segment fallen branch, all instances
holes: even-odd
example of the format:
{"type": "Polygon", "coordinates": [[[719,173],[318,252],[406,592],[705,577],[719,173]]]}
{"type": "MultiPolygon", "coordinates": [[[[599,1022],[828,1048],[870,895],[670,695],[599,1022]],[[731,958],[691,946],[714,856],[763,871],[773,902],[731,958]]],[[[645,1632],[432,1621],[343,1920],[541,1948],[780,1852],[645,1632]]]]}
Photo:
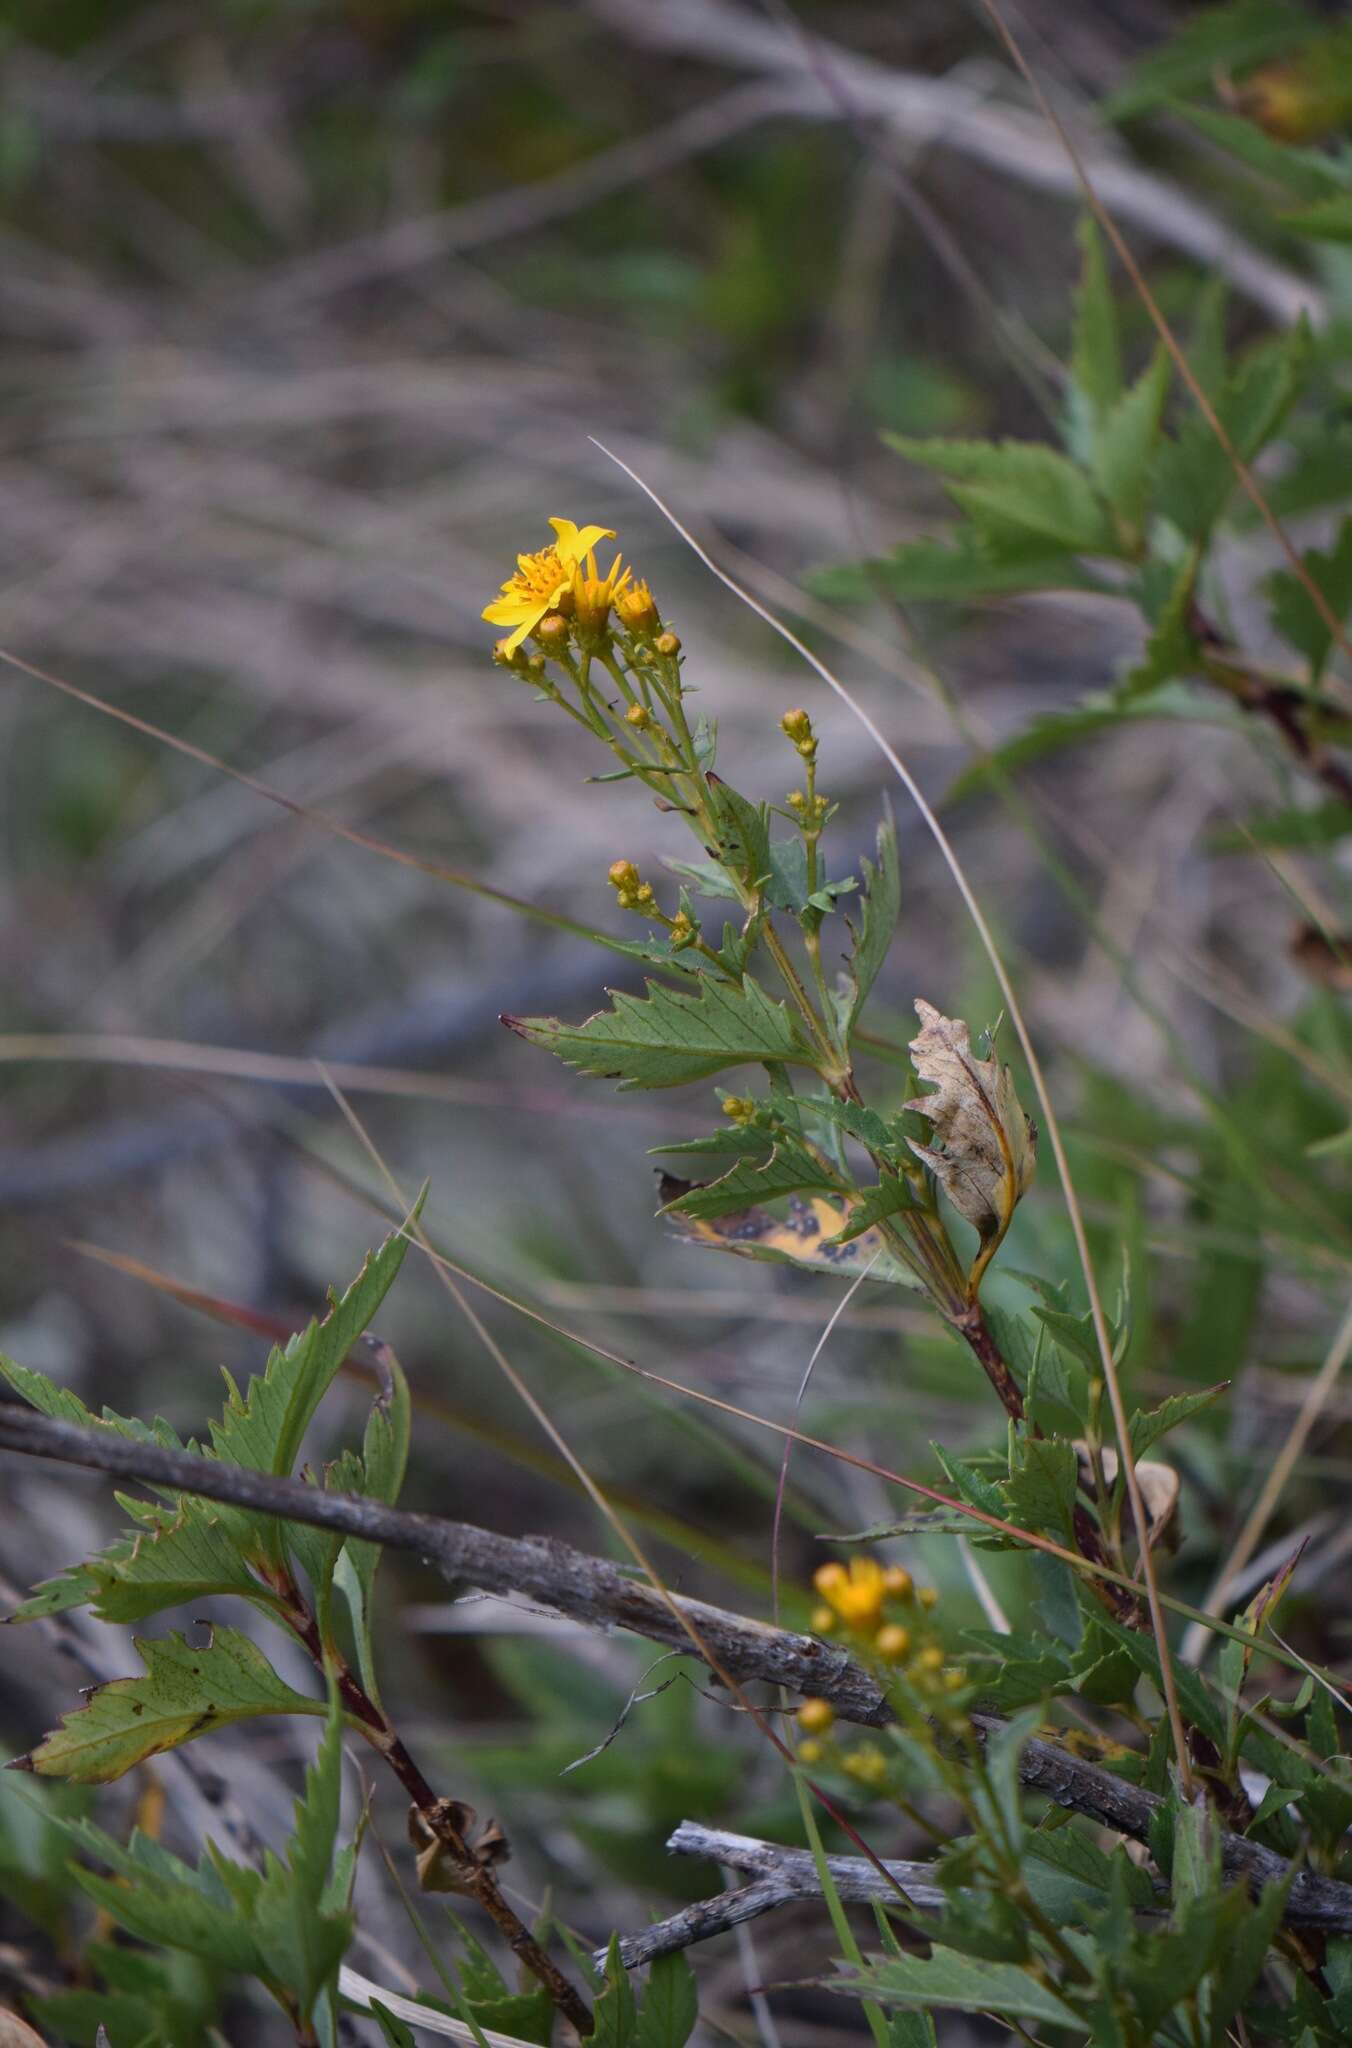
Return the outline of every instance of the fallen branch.
{"type": "MultiPolygon", "coordinates": [[[[893,1718],[877,1679],[843,1649],[809,1636],[778,1629],[696,1600],[662,1596],[613,1565],[552,1539],[504,1537],[468,1524],[413,1512],[119,1436],[112,1428],[88,1428],[0,1402],[0,1447],[40,1455],[329,1529],[420,1556],[459,1588],[518,1595],[594,1628],[621,1627],[694,1657],[699,1654],[680,1617],[687,1617],[728,1676],[741,1683],[759,1681],[827,1699],[843,1721],[877,1728],[893,1718]]],[[[1027,1787],[1132,1839],[1147,1841],[1161,1798],[1036,1736],[1024,1745],[1018,1774],[1027,1787]]],[[[1352,1886],[1302,1869],[1292,1881],[1286,1917],[1290,1923],[1352,1934],[1352,1886]]],[[[1257,1886],[1290,1874],[1287,1860],[1256,1842],[1227,1832],[1220,1839],[1225,1872],[1257,1886]]],[[[975,1714],[972,1721],[985,1732],[1004,1726],[997,1716],[975,1714]]]]}
{"type": "MultiPolygon", "coordinates": [[[[653,1926],[620,1939],[619,1950],[624,1967],[631,1969],[710,1938],[794,1901],[823,1896],[812,1853],[705,1826],[695,1821],[683,1821],[665,1844],[670,1853],[702,1858],[755,1874],[753,1883],[696,1902],[653,1926]]],[[[941,1887],[933,1882],[932,1864],[886,1859],[881,1871],[861,1856],[828,1856],[826,1862],[841,1899],[849,1903],[884,1903],[896,1907],[899,1888],[913,1904],[942,1909],[947,1899],[941,1887]]],[[[606,1949],[600,1949],[594,1957],[599,1967],[605,1965],[606,1949]]]]}
{"type": "MultiPolygon", "coordinates": [[[[933,145],[983,163],[1000,177],[1079,201],[1079,182],[1059,143],[1038,116],[1018,106],[990,103],[959,81],[900,71],[822,37],[808,37],[755,9],[726,4],[726,0],[668,0],[664,6],[643,5],[641,0],[589,0],[591,14],[629,43],[773,82],[806,81],[816,95],[820,117],[839,119],[842,92],[856,117],[887,123],[912,147],[933,145]],[[837,89],[834,95],[819,75],[828,68],[837,89]]],[[[1182,189],[1133,162],[1102,133],[1083,146],[1085,164],[1105,204],[1122,220],[1228,279],[1232,286],[1285,326],[1306,313],[1317,326],[1328,320],[1328,302],[1317,286],[1249,247],[1237,230],[1182,189]]]]}

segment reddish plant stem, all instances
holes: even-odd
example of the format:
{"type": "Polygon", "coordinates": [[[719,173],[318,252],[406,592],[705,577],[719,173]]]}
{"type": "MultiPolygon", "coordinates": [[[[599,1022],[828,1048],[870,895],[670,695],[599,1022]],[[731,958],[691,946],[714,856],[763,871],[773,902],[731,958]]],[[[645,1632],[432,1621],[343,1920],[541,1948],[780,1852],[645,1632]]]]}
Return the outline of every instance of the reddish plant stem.
{"type": "Polygon", "coordinates": [[[502,1894],[490,1864],[479,1859],[457,1820],[464,1810],[454,1800],[437,1795],[381,1708],[369,1696],[339,1653],[331,1645],[326,1652],[315,1617],[287,1573],[268,1574],[285,1603],[285,1619],[321,1674],[333,1670],[343,1706],[400,1782],[429,1834],[443,1845],[459,1889],[482,1906],[525,1969],[536,1977],[581,2038],[591,2034],[594,2023],[589,2007],[502,1894]]]}

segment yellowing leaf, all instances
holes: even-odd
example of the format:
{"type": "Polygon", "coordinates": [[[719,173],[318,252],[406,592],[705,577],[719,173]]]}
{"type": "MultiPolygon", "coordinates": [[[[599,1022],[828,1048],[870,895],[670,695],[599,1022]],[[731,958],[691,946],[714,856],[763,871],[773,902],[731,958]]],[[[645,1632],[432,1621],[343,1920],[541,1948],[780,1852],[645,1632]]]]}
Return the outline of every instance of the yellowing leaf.
{"type": "Polygon", "coordinates": [[[80,1783],[102,1783],[116,1778],[145,1758],[173,1748],[223,1723],[270,1714],[325,1715],[325,1702],[300,1695],[283,1682],[251,1640],[239,1630],[218,1628],[209,1644],[197,1648],[177,1633],[161,1639],[137,1638],[136,1646],[147,1666],[142,1676],[116,1680],[91,1690],[85,1706],[69,1715],[30,1755],[11,1766],[80,1783]]]}
{"type": "Polygon", "coordinates": [[[982,1246],[969,1274],[969,1287],[974,1296],[981,1276],[1004,1235],[1019,1199],[1031,1184],[1036,1164],[1036,1128],[1018,1103],[1010,1071],[994,1059],[978,1060],[972,1052],[968,1027],[962,1020],[946,1018],[921,998],[914,1003],[923,1028],[910,1047],[915,1072],[937,1091],[908,1105],[933,1123],[935,1143],[928,1148],[913,1144],[912,1149],[932,1169],[951,1203],[978,1231],[982,1246]]]}
{"type": "Polygon", "coordinates": [[[867,1267],[871,1280],[917,1288],[922,1283],[889,1249],[875,1225],[847,1242],[838,1241],[861,1204],[858,1197],[790,1197],[787,1217],[780,1218],[761,1205],[712,1218],[693,1218],[672,1207],[690,1193],[693,1184],[663,1174],[659,1179],[660,1197],[683,1238],[694,1243],[755,1260],[795,1265],[808,1271],[837,1273],[852,1278],[867,1267]]]}

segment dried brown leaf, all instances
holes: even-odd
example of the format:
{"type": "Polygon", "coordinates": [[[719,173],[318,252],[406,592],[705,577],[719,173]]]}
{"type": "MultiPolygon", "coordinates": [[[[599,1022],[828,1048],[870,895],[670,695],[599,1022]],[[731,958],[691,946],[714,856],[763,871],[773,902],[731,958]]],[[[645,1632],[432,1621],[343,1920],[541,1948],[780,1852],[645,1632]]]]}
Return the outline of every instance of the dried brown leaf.
{"type": "Polygon", "coordinates": [[[922,1028],[910,1047],[916,1075],[934,1086],[935,1092],[908,1105],[934,1125],[934,1144],[911,1148],[933,1171],[953,1207],[978,1230],[982,1246],[968,1277],[972,1293],[1007,1229],[1018,1201],[1033,1181],[1036,1163],[1037,1129],[1018,1102],[1010,1070],[995,1059],[978,1060],[972,1051],[968,1026],[963,1020],[947,1018],[921,998],[914,1003],[922,1028]]]}

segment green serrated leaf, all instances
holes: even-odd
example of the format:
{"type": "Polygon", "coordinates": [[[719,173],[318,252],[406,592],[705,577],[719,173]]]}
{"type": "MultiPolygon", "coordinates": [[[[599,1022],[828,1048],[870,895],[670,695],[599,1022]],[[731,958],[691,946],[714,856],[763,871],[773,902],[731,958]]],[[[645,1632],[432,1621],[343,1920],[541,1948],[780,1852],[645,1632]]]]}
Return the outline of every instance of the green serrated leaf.
{"type": "MultiPolygon", "coordinates": [[[[1003,1492],[998,1485],[981,1474],[972,1466],[937,1443],[931,1443],[932,1448],[954,1490],[967,1505],[974,1506],[999,1519],[1005,1519],[1003,1492]]],[[[1006,1540],[991,1533],[991,1540],[1003,1544],[1006,1540]]],[[[973,1541],[982,1540],[972,1531],[973,1541]]]]}
{"type": "Polygon", "coordinates": [[[751,802],[711,771],[706,776],[707,801],[715,830],[718,859],[750,888],[758,887],[770,876],[771,868],[767,805],[751,802]]]}
{"type": "Polygon", "coordinates": [[[392,2048],[419,2048],[411,2029],[404,2022],[390,2012],[377,1998],[372,1997],[367,2008],[380,2027],[382,2039],[392,2048]]]}
{"type": "MultiPolygon", "coordinates": [[[[364,1433],[361,1489],[366,1496],[391,1506],[397,1504],[406,1469],[411,1438],[411,1400],[406,1378],[394,1354],[387,1349],[383,1358],[388,1381],[372,1406],[364,1433]]],[[[383,1554],[382,1546],[350,1537],[344,1546],[336,1568],[336,1580],[349,1606],[363,1687],[378,1705],[380,1697],[371,1634],[374,1586],[383,1554]]]]}
{"type": "Polygon", "coordinates": [[[194,1646],[178,1633],[161,1639],[138,1638],[135,1645],[146,1666],[143,1676],[112,1681],[91,1690],[86,1705],[67,1716],[22,1763],[36,1774],[87,1784],[109,1782],[151,1756],[176,1747],[220,1725],[270,1714],[324,1715],[324,1703],[299,1694],[281,1680],[251,1640],[238,1629],[217,1628],[207,1646],[194,1646]]]}
{"type": "Polygon", "coordinates": [[[1034,1532],[1053,1534],[1063,1542],[1074,1542],[1073,1517],[1078,1481],[1078,1461],[1074,1445],[1064,1439],[1024,1437],[1018,1444],[1017,1461],[1000,1490],[1004,1500],[1002,1518],[1034,1532]]]}
{"type": "MultiPolygon", "coordinates": [[[[1266,581],[1274,627],[1306,658],[1310,682],[1319,683],[1332,646],[1332,634],[1301,581],[1291,571],[1278,571],[1266,581]]],[[[1302,556],[1304,569],[1323,594],[1335,618],[1345,620],[1352,609],[1352,513],[1343,519],[1331,551],[1310,550],[1302,556]]],[[[1345,819],[1350,818],[1347,804],[1340,805],[1345,819]]]]}
{"type": "Polygon", "coordinates": [[[618,1935],[612,1934],[607,1953],[604,1987],[594,2006],[594,2029],[590,2038],[597,2048],[636,2048],[637,2013],[632,1987],[620,1958],[618,1935]]]}
{"type": "Polygon", "coordinates": [[[1131,538],[1138,534],[1143,524],[1155,454],[1159,444],[1164,404],[1168,393],[1172,364],[1162,344],[1138,379],[1118,398],[1101,420],[1092,441],[1091,466],[1098,487],[1131,538]]]}
{"type": "Polygon", "coordinates": [[[296,1995],[302,2014],[308,2018],[321,1998],[335,1993],[338,1971],[354,1925],[348,1906],[351,1880],[350,1865],[341,1899],[334,1899],[335,1852],[339,1827],[343,1722],[335,1693],[329,1704],[324,1734],[314,1764],[307,1770],[303,1795],[295,1804],[293,1830],[284,1862],[269,1853],[254,1909],[254,1924],[267,1978],[285,1985],[296,1995]]]}
{"type": "Polygon", "coordinates": [[[1014,533],[1027,535],[1056,547],[1082,553],[1115,555],[1120,546],[1104,507],[1083,472],[1057,451],[1040,443],[963,441],[886,435],[886,439],[899,453],[946,478],[950,495],[989,541],[1014,533]]]}
{"type": "Polygon", "coordinates": [[[233,1386],[221,1420],[211,1425],[212,1450],[220,1460],[279,1476],[290,1474],[304,1436],[322,1398],[354,1344],[367,1329],[404,1262],[409,1240],[404,1231],[395,1231],[367,1258],[359,1275],[341,1298],[331,1295],[329,1309],[322,1321],[314,1321],[283,1348],[273,1348],[263,1375],[252,1378],[242,1400],[233,1386]]]}
{"type": "Polygon", "coordinates": [[[86,1564],[76,1566],[41,1587],[9,1617],[14,1623],[40,1618],[86,1603],[101,1620],[116,1623],[136,1622],[169,1608],[213,1595],[237,1594],[266,1610],[276,1609],[276,1597],[249,1571],[237,1539],[242,1518],[204,1499],[182,1496],[171,1505],[152,1505],[119,1494],[119,1502],[141,1525],[86,1564]]]}
{"type": "MultiPolygon", "coordinates": [[[[1249,464],[1274,436],[1303,385],[1312,355],[1309,325],[1303,319],[1287,335],[1257,347],[1225,381],[1214,400],[1215,410],[1236,453],[1249,464]]],[[[1238,485],[1231,460],[1209,423],[1196,408],[1186,417],[1175,441],[1164,447],[1156,468],[1154,508],[1189,540],[1205,540],[1238,485]]]]}
{"type": "Polygon", "coordinates": [[[1190,19],[1166,43],[1141,59],[1100,111],[1108,120],[1131,119],[1193,89],[1209,90],[1217,72],[1246,69],[1266,59],[1298,48],[1319,32],[1318,20],[1286,0],[1230,0],[1230,4],[1206,8],[1190,19]]]}
{"type": "Polygon", "coordinates": [[[887,1151],[895,1145],[893,1131],[881,1116],[862,1105],[817,1095],[797,1097],[798,1107],[805,1115],[814,1116],[843,1131],[868,1148],[887,1151]]]}
{"type": "Polygon", "coordinates": [[[888,2027],[887,2048],[938,2048],[937,2037],[932,2016],[922,2009],[910,2010],[903,2008],[893,2013],[888,2027]]]}
{"type": "Polygon", "coordinates": [[[1080,281],[1075,295],[1070,372],[1072,380],[1096,428],[1116,404],[1122,394],[1122,371],[1117,318],[1102,238],[1092,216],[1083,215],[1078,228],[1082,262],[1080,281]]]}
{"type": "Polygon", "coordinates": [[[1102,1365],[1092,1319],[1088,1313],[1076,1314],[1039,1305],[1033,1305],[1031,1313],[1044,1327],[1055,1344],[1077,1360],[1095,1377],[1101,1375],[1102,1365]]]}
{"type": "Polygon", "coordinates": [[[78,1885],[117,1925],[153,1946],[181,1950],[229,1970],[253,1976],[262,1975],[264,1961],[247,1913],[263,1883],[260,1875],[232,1865],[238,1881],[227,1888],[210,1854],[194,1869],[168,1854],[135,1833],[126,1848],[90,1822],[62,1823],[75,1848],[107,1865],[116,1875],[109,1879],[73,1862],[70,1873],[78,1885]]]}
{"type": "Polygon", "coordinates": [[[1134,1458],[1140,1458],[1165,1434],[1192,1416],[1205,1410],[1227,1390],[1230,1383],[1226,1381],[1201,1391],[1171,1396],[1153,1410],[1135,1412],[1130,1419],[1129,1428],[1134,1458]]]}
{"type": "Polygon", "coordinates": [[[695,1979],[684,1953],[677,1952],[657,1959],[650,1967],[637,2024],[635,2048],[683,2048],[694,2030],[698,2017],[698,2000],[695,1979]]]}
{"type": "Polygon", "coordinates": [[[784,1004],[773,1000],[748,976],[739,989],[704,975],[695,991],[674,991],[649,981],[645,997],[613,992],[611,1010],[599,1012],[579,1025],[564,1025],[556,1018],[504,1019],[515,1032],[585,1073],[618,1080],[622,1089],[676,1087],[748,1062],[787,1061],[808,1065],[813,1063],[784,1004]]]}
{"type": "Polygon", "coordinates": [[[786,1134],[778,1139],[769,1154],[758,1159],[741,1158],[716,1182],[692,1186],[664,1207],[663,1213],[676,1213],[696,1219],[723,1216],[741,1212],[754,1204],[805,1191],[819,1192],[836,1197],[848,1190],[838,1174],[811,1148],[786,1134]]]}
{"type": "MultiPolygon", "coordinates": [[[[1256,1984],[1269,1957],[1281,1924],[1294,1874],[1294,1867],[1286,1879],[1265,1884],[1256,1902],[1246,1902],[1248,1908],[1215,1971],[1210,2015],[1216,2038],[1221,2040],[1256,1984]]],[[[1345,2017],[1352,2023],[1352,2010],[1345,2017]]]]}
{"type": "Polygon", "coordinates": [[[972,527],[959,527],[948,544],[926,539],[901,545],[889,555],[860,564],[816,571],[807,581],[813,592],[833,601],[859,603],[887,594],[908,602],[962,602],[1032,590],[1092,590],[1102,587],[1073,551],[1032,542],[1021,547],[996,544],[972,527]]]}
{"type": "Polygon", "coordinates": [[[1091,1703],[1105,1705],[1126,1705],[1132,1702],[1140,1673],[1135,1661],[1091,1618],[1086,1623],[1081,1641],[1074,1654],[1071,1673],[1075,1691],[1091,1703]]]}
{"type": "Polygon", "coordinates": [[[895,823],[889,805],[876,831],[877,867],[865,859],[862,863],[866,884],[852,953],[846,966],[838,1009],[843,1040],[848,1042],[891,945],[900,911],[900,875],[895,823]]]}
{"type": "MultiPolygon", "coordinates": [[[[291,1522],[286,1531],[287,1547],[292,1560],[299,1565],[313,1590],[316,1610],[326,1625],[333,1578],[345,1541],[341,1533],[291,1522]]],[[[364,1471],[361,1459],[350,1449],[346,1449],[334,1460],[326,1463],[323,1473],[323,1490],[357,1495],[364,1491],[364,1471]]],[[[303,1475],[308,1483],[315,1483],[308,1467],[303,1475]]]]}
{"type": "Polygon", "coordinates": [[[664,855],[662,864],[669,872],[684,877],[692,883],[699,894],[712,898],[740,901],[736,886],[720,866],[712,862],[689,862],[664,855]]]}
{"type": "Polygon", "coordinates": [[[1199,653],[1190,625],[1200,558],[1200,545],[1193,545],[1176,564],[1147,563],[1139,581],[1143,607],[1153,623],[1141,660],[1131,667],[1118,687],[1119,702],[1137,701],[1196,668],[1199,653]],[[1152,589],[1152,571],[1158,571],[1162,595],[1152,589]]]}
{"type": "Polygon", "coordinates": [[[844,1227],[825,1243],[832,1246],[847,1244],[886,1219],[902,1212],[924,1210],[924,1205],[903,1176],[884,1173],[876,1186],[858,1192],[859,1198],[844,1227]]]}
{"type": "Polygon", "coordinates": [[[927,1959],[910,1956],[888,1958],[861,1970],[838,1964],[839,1976],[827,1982],[831,1990],[884,2003],[995,2013],[1060,2026],[1076,2027],[1076,2013],[1048,1987],[1014,1964],[973,1959],[936,1944],[927,1959]]]}

